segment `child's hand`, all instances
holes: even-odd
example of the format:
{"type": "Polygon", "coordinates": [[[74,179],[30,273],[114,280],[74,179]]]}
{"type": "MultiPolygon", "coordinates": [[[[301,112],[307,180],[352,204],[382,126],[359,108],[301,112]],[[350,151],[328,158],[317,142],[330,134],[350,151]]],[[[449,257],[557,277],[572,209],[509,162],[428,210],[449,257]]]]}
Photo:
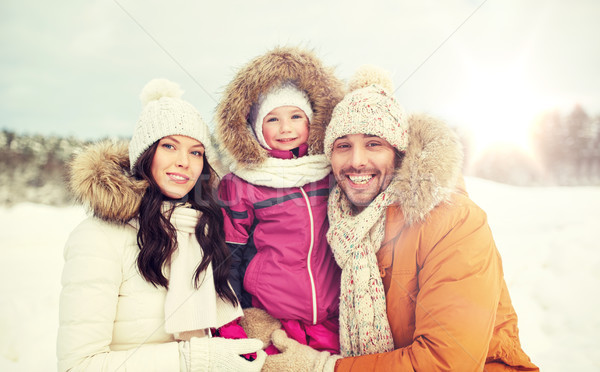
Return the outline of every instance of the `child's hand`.
{"type": "Polygon", "coordinates": [[[249,338],[256,338],[262,340],[265,346],[269,345],[271,341],[271,334],[276,330],[281,328],[281,323],[276,319],[263,310],[258,308],[246,308],[244,311],[244,315],[240,320],[240,324],[243,328],[249,338]]]}

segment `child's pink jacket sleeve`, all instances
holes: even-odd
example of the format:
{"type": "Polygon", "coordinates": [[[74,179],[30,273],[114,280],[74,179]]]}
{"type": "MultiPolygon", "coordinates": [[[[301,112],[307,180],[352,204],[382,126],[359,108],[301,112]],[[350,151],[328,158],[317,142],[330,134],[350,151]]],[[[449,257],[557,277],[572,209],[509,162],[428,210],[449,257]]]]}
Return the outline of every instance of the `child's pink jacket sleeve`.
{"type": "Polygon", "coordinates": [[[224,216],[224,226],[226,242],[234,244],[246,244],[248,240],[251,227],[254,220],[254,212],[252,207],[252,203],[248,200],[248,196],[250,185],[241,179],[230,173],[223,178],[219,186],[219,196],[224,216]]]}

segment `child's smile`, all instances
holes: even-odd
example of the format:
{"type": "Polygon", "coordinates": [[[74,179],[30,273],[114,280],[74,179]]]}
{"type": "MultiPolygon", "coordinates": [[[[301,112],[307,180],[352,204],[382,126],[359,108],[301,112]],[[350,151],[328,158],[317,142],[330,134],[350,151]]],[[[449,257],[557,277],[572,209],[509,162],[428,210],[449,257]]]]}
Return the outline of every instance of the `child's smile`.
{"type": "Polygon", "coordinates": [[[309,131],[308,127],[309,121],[303,110],[295,106],[281,106],[274,109],[263,118],[262,129],[263,135],[268,146],[275,150],[291,150],[307,142],[309,131]]]}

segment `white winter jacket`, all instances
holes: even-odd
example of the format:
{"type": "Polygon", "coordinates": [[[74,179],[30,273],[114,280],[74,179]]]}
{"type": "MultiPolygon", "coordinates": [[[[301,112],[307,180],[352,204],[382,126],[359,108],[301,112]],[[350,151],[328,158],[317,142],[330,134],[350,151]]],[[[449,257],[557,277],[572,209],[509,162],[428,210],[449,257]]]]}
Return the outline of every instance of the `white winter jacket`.
{"type": "Polygon", "coordinates": [[[164,331],[164,303],[167,289],[153,286],[139,274],[136,261],[139,250],[136,240],[137,231],[131,224],[121,225],[105,222],[95,217],[90,217],[82,222],[70,235],[64,251],[65,263],[63,271],[57,349],[58,371],[116,371],[179,371],[179,358],[178,343],[164,331]]]}

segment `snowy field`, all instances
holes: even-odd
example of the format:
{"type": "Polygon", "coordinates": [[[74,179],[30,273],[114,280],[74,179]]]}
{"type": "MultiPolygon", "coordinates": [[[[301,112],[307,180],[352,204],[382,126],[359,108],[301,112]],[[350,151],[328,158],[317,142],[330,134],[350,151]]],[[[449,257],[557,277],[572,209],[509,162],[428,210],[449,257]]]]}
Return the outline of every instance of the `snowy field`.
{"type": "MultiPolygon", "coordinates": [[[[523,348],[542,371],[600,371],[600,187],[546,188],[519,188],[471,178],[466,183],[472,199],[488,213],[490,224],[503,259],[506,280],[518,315],[523,348]]],[[[78,207],[59,208],[30,204],[21,204],[9,209],[0,209],[0,249],[4,264],[0,272],[0,371],[56,371],[55,347],[63,245],[69,233],[84,216],[84,212],[78,207]]]]}

